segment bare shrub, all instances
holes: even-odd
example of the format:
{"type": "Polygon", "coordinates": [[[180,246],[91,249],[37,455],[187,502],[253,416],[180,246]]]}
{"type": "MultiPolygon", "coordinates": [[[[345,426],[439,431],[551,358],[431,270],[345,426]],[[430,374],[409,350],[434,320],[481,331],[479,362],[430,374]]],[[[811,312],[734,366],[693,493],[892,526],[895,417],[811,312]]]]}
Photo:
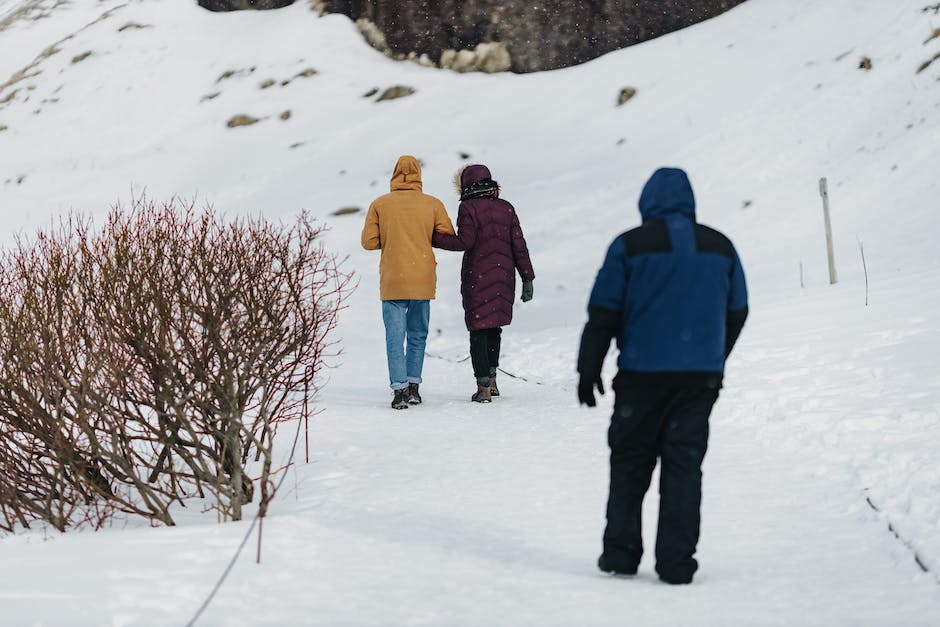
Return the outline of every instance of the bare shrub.
{"type": "Polygon", "coordinates": [[[192,203],[175,200],[160,206],[141,198],[127,211],[115,208],[98,234],[73,216],[30,242],[22,241],[0,261],[0,507],[0,527],[9,530],[40,520],[60,529],[89,524],[99,528],[117,512],[143,516],[155,523],[173,525],[170,507],[191,497],[206,499],[222,519],[242,519],[244,505],[253,500],[255,490],[250,471],[257,471],[262,503],[267,503],[277,426],[302,417],[305,390],[316,392],[324,366],[337,349],[328,337],[349,292],[350,278],[320,244],[322,229],[303,213],[290,228],[260,219],[242,218],[226,223],[212,210],[197,211],[192,203]]]}

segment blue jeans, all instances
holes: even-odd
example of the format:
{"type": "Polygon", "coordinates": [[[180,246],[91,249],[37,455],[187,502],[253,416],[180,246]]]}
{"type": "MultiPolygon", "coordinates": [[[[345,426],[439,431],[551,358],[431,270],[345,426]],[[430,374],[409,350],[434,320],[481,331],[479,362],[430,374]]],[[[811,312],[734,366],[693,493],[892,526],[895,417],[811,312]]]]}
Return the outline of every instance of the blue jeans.
{"type": "Polygon", "coordinates": [[[404,388],[410,383],[421,383],[426,341],[428,333],[430,304],[430,300],[386,300],[381,303],[386,335],[386,345],[390,385],[393,390],[404,388]]]}

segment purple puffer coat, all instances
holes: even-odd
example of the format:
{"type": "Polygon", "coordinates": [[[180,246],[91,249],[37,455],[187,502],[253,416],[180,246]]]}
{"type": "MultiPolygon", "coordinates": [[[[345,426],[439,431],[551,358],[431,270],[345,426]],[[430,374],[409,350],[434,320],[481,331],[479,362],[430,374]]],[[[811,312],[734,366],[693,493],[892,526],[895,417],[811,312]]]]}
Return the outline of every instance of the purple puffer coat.
{"type": "MultiPolygon", "coordinates": [[[[461,271],[461,290],[467,328],[471,331],[505,326],[511,323],[515,293],[515,274],[517,269],[523,281],[533,281],[535,276],[522,230],[513,206],[507,201],[495,197],[464,200],[459,206],[457,222],[457,236],[435,232],[433,239],[433,246],[449,250],[465,251],[461,271]]],[[[490,171],[483,165],[473,165],[466,168],[461,175],[461,187],[466,188],[479,181],[490,178],[490,171]]]]}

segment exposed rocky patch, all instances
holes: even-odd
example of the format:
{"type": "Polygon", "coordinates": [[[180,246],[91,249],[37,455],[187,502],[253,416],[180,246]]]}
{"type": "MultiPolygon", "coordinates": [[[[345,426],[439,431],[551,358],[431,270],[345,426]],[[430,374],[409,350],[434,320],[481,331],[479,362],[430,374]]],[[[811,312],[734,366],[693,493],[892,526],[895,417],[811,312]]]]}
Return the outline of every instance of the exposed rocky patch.
{"type": "Polygon", "coordinates": [[[249,68],[240,69],[232,70],[228,70],[224,72],[220,75],[216,81],[216,83],[220,83],[236,76],[245,75],[249,75],[255,72],[257,68],[255,67],[251,67],[249,68]]]}
{"type": "Polygon", "coordinates": [[[635,97],[637,93],[637,89],[633,87],[624,87],[620,92],[618,97],[617,106],[621,106],[635,97]]]}
{"type": "Polygon", "coordinates": [[[118,32],[124,32],[130,30],[139,30],[153,27],[151,25],[139,24],[140,23],[129,22],[118,28],[118,32]]]}
{"type": "Polygon", "coordinates": [[[448,49],[443,51],[440,58],[440,67],[460,72],[478,72],[491,73],[504,72],[510,70],[512,66],[511,56],[506,45],[501,42],[480,43],[472,50],[460,50],[448,49]]]}
{"type": "Polygon", "coordinates": [[[921,73],[927,69],[936,61],[940,58],[940,52],[934,55],[934,56],[923,63],[918,67],[917,72],[918,74],[921,73]]]}
{"type": "Polygon", "coordinates": [[[353,215],[359,213],[362,208],[354,206],[350,206],[348,207],[344,207],[335,211],[330,215],[336,216],[353,215]]]}
{"type": "Polygon", "coordinates": [[[386,89],[375,101],[379,102],[398,99],[412,95],[417,92],[413,87],[398,85],[386,89]]]}
{"type": "Polygon", "coordinates": [[[23,20],[28,20],[37,21],[48,17],[53,11],[61,6],[68,4],[67,0],[31,0],[22,4],[17,8],[6,14],[0,21],[0,31],[2,31],[18,21],[23,20]]]}
{"type": "Polygon", "coordinates": [[[241,115],[236,115],[229,119],[226,124],[228,128],[234,128],[253,125],[259,122],[261,120],[250,115],[240,114],[241,115]]]}

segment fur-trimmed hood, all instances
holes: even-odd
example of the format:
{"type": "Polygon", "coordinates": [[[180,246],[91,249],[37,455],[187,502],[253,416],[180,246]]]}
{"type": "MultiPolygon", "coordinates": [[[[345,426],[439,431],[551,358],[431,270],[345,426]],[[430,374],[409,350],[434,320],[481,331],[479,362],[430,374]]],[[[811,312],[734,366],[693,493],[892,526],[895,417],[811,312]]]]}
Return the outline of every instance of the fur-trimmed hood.
{"type": "Polygon", "coordinates": [[[480,164],[472,164],[461,167],[457,172],[454,178],[454,184],[458,194],[462,194],[463,190],[480,181],[488,179],[492,179],[491,173],[487,166],[480,164]]]}
{"type": "Polygon", "coordinates": [[[499,186],[492,178],[490,170],[483,164],[472,164],[460,168],[455,175],[454,184],[457,191],[462,200],[473,198],[487,197],[496,198],[499,194],[499,186]]]}

